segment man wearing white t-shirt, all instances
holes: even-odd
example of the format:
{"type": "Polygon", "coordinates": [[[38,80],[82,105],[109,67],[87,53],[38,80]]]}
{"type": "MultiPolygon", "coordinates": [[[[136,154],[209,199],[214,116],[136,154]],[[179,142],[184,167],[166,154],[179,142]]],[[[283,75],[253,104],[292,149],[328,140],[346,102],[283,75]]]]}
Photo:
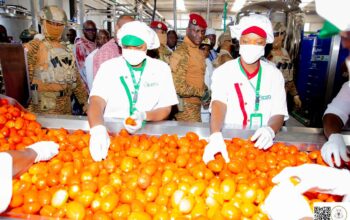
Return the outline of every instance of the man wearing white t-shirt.
{"type": "Polygon", "coordinates": [[[137,21],[126,23],[118,32],[117,37],[122,48],[122,56],[107,61],[101,65],[95,78],[93,84],[90,94],[88,116],[90,127],[90,152],[92,157],[96,162],[106,158],[108,151],[110,140],[106,129],[104,125],[104,117],[108,117],[121,118],[125,119],[129,117],[133,118],[136,122],[136,126],[127,125],[124,120],[124,126],[130,133],[134,133],[142,127],[143,121],[158,121],[166,119],[170,113],[172,105],[176,105],[178,102],[170,68],[167,64],[162,61],[148,57],[146,54],[147,49],[154,49],[159,47],[159,40],[154,31],[148,27],[145,23],[137,21]]]}
{"type": "Polygon", "coordinates": [[[264,48],[267,43],[273,43],[273,34],[271,22],[265,16],[259,15],[251,15],[242,18],[239,24],[233,27],[231,36],[235,36],[240,42],[240,58],[233,60],[227,62],[214,71],[212,79],[211,126],[210,124],[211,134],[208,144],[205,149],[203,157],[204,162],[206,163],[213,159],[216,153],[221,153],[224,158],[228,163],[229,159],[226,147],[221,131],[224,124],[233,124],[246,128],[257,129],[251,140],[256,142],[254,146],[260,149],[266,149],[272,146],[275,135],[281,128],[284,121],[288,119],[288,115],[284,85],[284,81],[282,73],[272,65],[259,59],[264,55],[264,48]]]}

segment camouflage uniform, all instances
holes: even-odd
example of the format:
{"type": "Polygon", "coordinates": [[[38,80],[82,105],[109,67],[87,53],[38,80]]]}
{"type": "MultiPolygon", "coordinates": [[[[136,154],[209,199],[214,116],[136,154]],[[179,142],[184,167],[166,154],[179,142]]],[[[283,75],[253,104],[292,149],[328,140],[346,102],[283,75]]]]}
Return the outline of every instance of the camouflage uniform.
{"type": "Polygon", "coordinates": [[[284,48],[282,48],[278,51],[276,51],[272,50],[269,56],[271,61],[276,64],[276,66],[282,73],[285,80],[285,87],[286,93],[292,96],[293,97],[297,95],[299,95],[298,94],[294,81],[294,68],[288,53],[284,48]]]}
{"type": "Polygon", "coordinates": [[[205,58],[203,54],[199,49],[197,45],[193,44],[189,38],[185,36],[184,42],[175,50],[170,58],[170,65],[172,72],[176,91],[180,99],[179,102],[183,104],[183,106],[179,105],[179,111],[174,117],[179,121],[200,122],[201,120],[200,109],[201,111],[201,98],[206,94],[207,88],[204,83],[205,67],[205,58]]]}
{"type": "MultiPolygon", "coordinates": [[[[27,51],[29,78],[32,87],[35,86],[37,87],[38,100],[37,104],[35,98],[32,99],[28,108],[31,112],[50,114],[72,114],[71,100],[70,98],[73,92],[78,99],[80,103],[85,105],[87,102],[88,95],[78,72],[75,66],[74,58],[67,48],[57,40],[50,39],[46,33],[44,41],[34,40],[25,45],[27,51]]],[[[55,15],[49,14],[55,12],[61,13],[60,9],[54,6],[48,6],[43,9],[48,20],[55,17],[55,15]]]]}
{"type": "Polygon", "coordinates": [[[168,65],[170,62],[170,58],[172,54],[172,53],[164,44],[160,44],[160,46],[158,50],[159,52],[159,59],[167,63],[168,65]]]}

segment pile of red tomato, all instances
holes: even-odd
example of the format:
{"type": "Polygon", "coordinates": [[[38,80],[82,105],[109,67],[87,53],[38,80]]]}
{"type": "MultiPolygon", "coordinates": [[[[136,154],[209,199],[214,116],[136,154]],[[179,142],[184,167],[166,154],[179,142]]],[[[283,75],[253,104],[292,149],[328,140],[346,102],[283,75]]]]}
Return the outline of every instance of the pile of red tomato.
{"type": "MultiPolygon", "coordinates": [[[[319,151],[313,151],[309,153],[299,151],[297,147],[276,143],[267,151],[258,150],[250,141],[237,138],[225,141],[232,161],[226,164],[221,156],[205,165],[202,160],[202,155],[207,142],[199,139],[198,135],[192,132],[187,133],[185,137],[165,134],[159,137],[146,135],[130,135],[123,129],[119,134],[111,136],[111,143],[107,159],[101,162],[93,162],[89,152],[89,134],[81,130],[70,133],[64,129],[43,129],[35,120],[35,116],[21,111],[1,100],[0,104],[1,144],[1,150],[20,149],[38,140],[51,140],[60,144],[59,154],[49,161],[35,164],[25,173],[13,181],[13,196],[7,214],[13,216],[25,217],[29,214],[52,217],[79,219],[159,219],[269,219],[261,210],[261,205],[273,186],[271,179],[285,167],[309,163],[324,164],[319,151]]],[[[311,203],[319,201],[338,201],[342,198],[318,193],[307,193],[306,197],[311,203]]]]}

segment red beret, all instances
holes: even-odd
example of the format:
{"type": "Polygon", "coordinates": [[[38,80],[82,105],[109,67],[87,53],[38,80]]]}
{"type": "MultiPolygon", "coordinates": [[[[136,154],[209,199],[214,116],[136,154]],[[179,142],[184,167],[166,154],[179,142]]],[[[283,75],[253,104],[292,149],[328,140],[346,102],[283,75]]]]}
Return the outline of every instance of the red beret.
{"type": "Polygon", "coordinates": [[[153,21],[152,23],[151,21],[150,27],[154,29],[160,29],[164,31],[167,31],[168,29],[167,27],[163,22],[159,21],[153,21]]]}
{"type": "Polygon", "coordinates": [[[190,19],[190,21],[189,19],[190,24],[197,25],[203,28],[207,28],[207,24],[204,18],[200,15],[192,13],[192,14],[189,15],[190,19]]]}

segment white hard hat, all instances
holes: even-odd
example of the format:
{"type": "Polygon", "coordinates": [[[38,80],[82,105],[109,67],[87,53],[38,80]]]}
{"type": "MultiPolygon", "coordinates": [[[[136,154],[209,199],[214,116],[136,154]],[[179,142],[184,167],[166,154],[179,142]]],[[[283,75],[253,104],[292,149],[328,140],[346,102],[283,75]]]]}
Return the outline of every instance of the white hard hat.
{"type": "Polygon", "coordinates": [[[251,27],[257,27],[265,31],[266,35],[266,42],[269,43],[273,43],[274,39],[273,31],[271,22],[266,16],[255,14],[247,16],[246,16],[242,18],[241,19],[238,25],[232,26],[230,26],[231,33],[231,37],[233,38],[237,38],[239,40],[241,36],[244,31],[251,27]]]}
{"type": "Polygon", "coordinates": [[[142,40],[146,43],[148,51],[149,50],[159,48],[160,44],[159,39],[155,31],[150,28],[147,24],[139,21],[133,21],[125,24],[121,27],[117,34],[118,43],[122,46],[123,45],[122,41],[123,37],[128,36],[133,36],[138,38],[142,40]]]}

